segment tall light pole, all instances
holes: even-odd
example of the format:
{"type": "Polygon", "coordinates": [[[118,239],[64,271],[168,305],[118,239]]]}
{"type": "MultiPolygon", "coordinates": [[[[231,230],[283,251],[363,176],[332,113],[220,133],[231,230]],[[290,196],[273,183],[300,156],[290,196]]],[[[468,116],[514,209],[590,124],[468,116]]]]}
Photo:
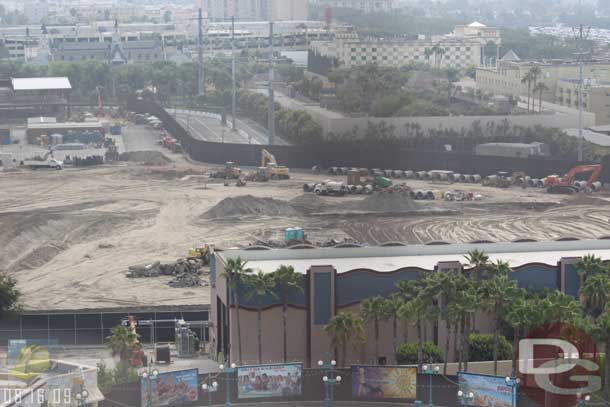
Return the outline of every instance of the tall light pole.
{"type": "Polygon", "coordinates": [[[274,145],[275,129],[275,111],[274,92],[273,88],[274,72],[274,63],[273,65],[274,53],[273,23],[271,20],[269,24],[270,29],[269,36],[269,80],[268,91],[269,95],[268,118],[269,139],[268,141],[269,145],[274,145]]]}
{"type": "Polygon", "coordinates": [[[511,387],[513,396],[513,403],[516,407],[516,400],[518,388],[520,382],[520,378],[515,377],[514,369],[512,375],[513,376],[508,376],[505,378],[505,382],[507,386],[511,387]]]}
{"type": "Polygon", "coordinates": [[[232,406],[230,396],[231,396],[230,391],[230,374],[231,374],[237,371],[237,367],[235,363],[232,363],[230,368],[225,366],[224,364],[219,365],[220,370],[224,372],[225,374],[226,399],[225,406],[226,407],[230,407],[232,406]]]}
{"type": "Polygon", "coordinates": [[[322,379],[325,387],[325,392],[324,407],[331,407],[334,399],[334,387],[340,384],[343,378],[339,375],[335,376],[336,368],[336,361],[334,360],[327,364],[320,360],[317,365],[326,372],[325,373],[322,379]]]}
{"type": "Polygon", "coordinates": [[[439,366],[433,366],[432,363],[432,358],[430,358],[430,364],[428,365],[424,365],[422,368],[422,373],[428,375],[429,381],[429,400],[428,406],[431,407],[433,406],[432,396],[432,376],[435,375],[439,374],[440,368],[439,366]]]}
{"type": "Polygon", "coordinates": [[[152,364],[149,359],[147,370],[141,373],[141,377],[147,381],[148,395],[147,403],[147,407],[154,407],[153,398],[153,383],[155,383],[159,376],[159,371],[152,368],[152,364]]]}
{"type": "Polygon", "coordinates": [[[236,124],[236,71],[235,48],[235,18],[233,15],[231,18],[231,41],[232,63],[232,127],[234,131],[237,129],[236,124]]]}
{"type": "Polygon", "coordinates": [[[199,8],[198,13],[198,92],[199,96],[205,96],[205,82],[204,59],[203,33],[203,21],[202,10],[203,9],[199,8]]]}

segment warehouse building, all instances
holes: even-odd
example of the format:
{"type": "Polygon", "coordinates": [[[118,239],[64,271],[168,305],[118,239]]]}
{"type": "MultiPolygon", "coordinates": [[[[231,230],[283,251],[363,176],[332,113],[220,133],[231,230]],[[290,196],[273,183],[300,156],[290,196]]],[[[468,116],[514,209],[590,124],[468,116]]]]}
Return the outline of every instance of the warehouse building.
{"type": "MultiPolygon", "coordinates": [[[[256,247],[251,250],[232,250],[216,252],[211,265],[211,302],[210,319],[214,328],[210,331],[212,346],[232,361],[237,361],[237,341],[235,308],[230,306],[228,287],[222,273],[227,260],[241,258],[254,271],[272,272],[282,265],[290,265],[303,276],[301,292],[293,289],[288,298],[288,361],[304,361],[307,367],[333,354],[329,339],[323,332],[324,326],[338,313],[344,311],[359,312],[361,301],[379,295],[386,297],[397,291],[395,285],[399,281],[416,279],[421,273],[442,272],[464,268],[464,255],[476,249],[486,252],[492,261],[508,261],[512,268],[511,278],[517,281],[520,286],[534,291],[559,290],[574,297],[578,295],[580,281],[575,266],[581,256],[592,254],[610,261],[610,240],[605,239],[581,241],[566,238],[553,242],[536,242],[449,244],[413,245],[405,246],[336,248],[300,250],[294,249],[280,249],[274,250],[256,247]]],[[[248,297],[240,286],[239,293],[243,356],[243,363],[257,363],[257,309],[262,308],[263,341],[263,362],[278,362],[283,360],[282,318],[282,301],[270,295],[262,300],[248,297]]],[[[348,349],[348,361],[352,363],[395,363],[392,322],[383,322],[380,331],[381,360],[376,361],[372,327],[367,327],[367,342],[363,350],[348,349]]],[[[426,328],[426,336],[438,344],[443,344],[448,333],[442,321],[431,321],[426,328]]],[[[484,314],[476,317],[476,331],[491,332],[491,322],[484,314]]],[[[399,343],[418,337],[414,328],[403,327],[401,322],[399,343]]]]}

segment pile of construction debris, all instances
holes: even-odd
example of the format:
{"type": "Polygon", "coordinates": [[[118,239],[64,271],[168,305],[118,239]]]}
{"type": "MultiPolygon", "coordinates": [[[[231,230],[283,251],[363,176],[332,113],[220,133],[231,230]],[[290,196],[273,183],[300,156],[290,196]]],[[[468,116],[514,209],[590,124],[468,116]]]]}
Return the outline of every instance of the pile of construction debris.
{"type": "Polygon", "coordinates": [[[180,288],[201,286],[202,282],[200,277],[202,273],[202,269],[204,265],[202,261],[198,259],[190,258],[188,259],[178,259],[176,262],[164,264],[158,261],[153,263],[142,265],[130,266],[127,273],[127,278],[146,278],[164,276],[173,276],[176,277],[167,284],[171,287],[180,288]]]}

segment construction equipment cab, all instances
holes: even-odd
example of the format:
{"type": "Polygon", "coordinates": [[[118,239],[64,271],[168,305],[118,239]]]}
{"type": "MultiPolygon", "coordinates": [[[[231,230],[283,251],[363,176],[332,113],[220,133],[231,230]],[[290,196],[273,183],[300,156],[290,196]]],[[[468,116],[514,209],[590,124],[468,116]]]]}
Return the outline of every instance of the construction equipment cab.
{"type": "Polygon", "coordinates": [[[561,177],[554,175],[549,176],[544,179],[544,185],[549,193],[566,194],[573,194],[584,188],[591,188],[594,183],[598,180],[602,172],[603,166],[595,164],[597,165],[580,165],[571,169],[565,176],[561,177]],[[590,174],[587,178],[580,182],[574,182],[579,181],[577,177],[583,174],[590,174]]]}
{"type": "Polygon", "coordinates": [[[277,180],[282,179],[289,179],[290,175],[289,168],[284,166],[278,166],[277,162],[273,154],[265,149],[261,149],[261,167],[265,167],[267,170],[267,175],[269,179],[277,180]]]}

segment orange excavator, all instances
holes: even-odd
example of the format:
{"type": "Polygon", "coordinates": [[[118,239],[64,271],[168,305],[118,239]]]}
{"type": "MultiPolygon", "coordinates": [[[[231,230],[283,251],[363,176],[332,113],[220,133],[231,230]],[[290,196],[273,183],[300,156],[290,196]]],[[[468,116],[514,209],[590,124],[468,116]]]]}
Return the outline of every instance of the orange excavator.
{"type": "Polygon", "coordinates": [[[601,175],[603,167],[597,164],[595,165],[580,165],[573,168],[564,176],[560,177],[556,175],[552,175],[545,178],[544,185],[549,193],[562,194],[573,194],[584,188],[591,188],[601,175]],[[590,173],[589,177],[583,181],[577,181],[578,184],[575,184],[578,175],[590,173]]]}

